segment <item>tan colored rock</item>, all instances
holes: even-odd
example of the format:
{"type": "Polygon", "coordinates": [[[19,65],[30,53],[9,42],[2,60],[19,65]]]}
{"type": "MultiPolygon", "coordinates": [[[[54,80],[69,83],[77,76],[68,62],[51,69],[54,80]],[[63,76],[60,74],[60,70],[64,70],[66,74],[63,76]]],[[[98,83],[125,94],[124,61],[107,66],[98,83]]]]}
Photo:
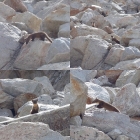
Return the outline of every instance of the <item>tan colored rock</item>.
{"type": "Polygon", "coordinates": [[[71,22],[70,21],[69,17],[70,15],[70,7],[67,5],[64,6],[64,7],[51,12],[51,13],[48,14],[44,19],[42,23],[42,29],[45,31],[49,30],[50,31],[54,33],[58,33],[60,25],[67,23],[71,22]]]}
{"type": "Polygon", "coordinates": [[[40,29],[40,27],[42,20],[35,15],[27,11],[28,12],[21,13],[17,13],[16,16],[15,15],[12,19],[12,22],[22,22],[26,24],[29,28],[35,32],[38,32],[40,29]]]}
{"type": "Polygon", "coordinates": [[[33,99],[38,97],[34,94],[32,93],[23,93],[25,94],[21,94],[17,96],[14,100],[14,109],[16,113],[17,111],[17,110],[27,102],[32,100],[33,99]]]}
{"type": "Polygon", "coordinates": [[[45,58],[50,46],[50,42],[43,41],[36,39],[38,40],[31,41],[26,45],[25,43],[22,47],[22,49],[19,54],[14,63],[14,67],[21,69],[28,70],[26,69],[30,70],[34,70],[47,63],[45,63],[45,58]]]}
{"type": "Polygon", "coordinates": [[[21,1],[23,0],[4,0],[4,4],[5,4],[11,7],[16,11],[19,12],[23,12],[27,11],[27,9],[23,2],[21,1]]]}
{"type": "Polygon", "coordinates": [[[106,26],[102,29],[105,31],[109,34],[112,34],[113,32],[113,30],[108,26],[106,26]]]}
{"type": "Polygon", "coordinates": [[[1,21],[3,17],[3,21],[4,19],[7,20],[11,20],[12,17],[16,15],[16,14],[15,10],[1,2],[0,3],[0,11],[1,21]],[[3,11],[4,11],[4,12],[3,13],[3,11]]]}
{"type": "Polygon", "coordinates": [[[85,25],[80,25],[78,26],[74,26],[73,30],[72,28],[70,35],[71,33],[72,38],[74,38],[78,36],[81,36],[94,35],[98,36],[102,38],[106,38],[105,37],[108,33],[101,29],[89,26],[85,25]]]}
{"type": "Polygon", "coordinates": [[[72,117],[80,115],[82,116],[85,112],[86,105],[87,95],[87,87],[84,82],[83,82],[77,78],[72,75],[70,75],[71,90],[70,95],[71,93],[70,104],[70,117],[72,117]]]}

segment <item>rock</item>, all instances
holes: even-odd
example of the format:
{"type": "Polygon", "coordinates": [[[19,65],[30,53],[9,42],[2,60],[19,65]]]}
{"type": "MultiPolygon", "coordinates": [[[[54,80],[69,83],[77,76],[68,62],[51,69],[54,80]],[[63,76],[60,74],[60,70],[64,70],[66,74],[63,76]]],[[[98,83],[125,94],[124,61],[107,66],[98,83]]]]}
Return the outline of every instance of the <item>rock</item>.
{"type": "Polygon", "coordinates": [[[113,46],[115,47],[111,48],[105,60],[105,63],[109,64],[113,66],[119,62],[120,62],[120,56],[121,58],[123,51],[126,49],[124,47],[120,46],[113,46]]]}
{"type": "Polygon", "coordinates": [[[95,127],[101,131],[104,131],[102,132],[107,133],[113,130],[114,129],[119,129],[122,133],[123,134],[135,140],[139,140],[140,136],[140,127],[139,127],[135,125],[130,122],[130,118],[126,115],[120,113],[114,112],[97,111],[93,111],[95,112],[91,114],[91,113],[86,114],[83,118],[83,122],[82,125],[90,127],[95,127]],[[123,129],[125,128],[127,127],[127,129],[123,129]]]}
{"type": "Polygon", "coordinates": [[[74,116],[76,117],[71,117],[70,121],[70,125],[81,126],[82,122],[82,118],[81,120],[80,116],[74,116]]]}
{"type": "Polygon", "coordinates": [[[51,45],[48,51],[45,60],[46,58],[46,62],[47,64],[51,63],[66,62],[70,60],[70,39],[62,38],[57,38],[59,39],[55,39],[51,45]]]}
{"type": "Polygon", "coordinates": [[[12,22],[14,23],[10,23],[20,29],[22,32],[23,30],[28,32],[29,33],[33,33],[33,30],[32,30],[28,27],[27,26],[25,23],[21,22],[12,22]]]}
{"type": "Polygon", "coordinates": [[[12,120],[15,118],[8,117],[0,116],[0,122],[12,120]]]}
{"type": "Polygon", "coordinates": [[[60,25],[67,23],[71,22],[70,21],[69,17],[70,13],[70,7],[67,5],[64,6],[64,7],[51,12],[46,16],[42,22],[42,27],[43,31],[47,31],[48,30],[54,33],[54,34],[58,33],[60,25]]]}
{"type": "Polygon", "coordinates": [[[20,37],[19,34],[22,32],[19,29],[7,23],[4,23],[0,22],[0,39],[1,45],[0,50],[1,48],[0,55],[0,69],[4,70],[9,69],[11,69],[12,66],[10,66],[10,68],[6,65],[9,63],[13,56],[16,50],[19,49],[20,43],[19,45],[18,41],[20,37]],[[10,35],[9,33],[10,31],[10,35]]]}
{"type": "Polygon", "coordinates": [[[109,70],[129,70],[138,69],[140,65],[140,59],[132,59],[134,60],[130,60],[122,61],[118,63],[113,67],[109,70]]]}
{"type": "Polygon", "coordinates": [[[136,85],[132,84],[134,83],[131,83],[127,84],[120,89],[117,94],[113,103],[113,105],[117,107],[120,111],[121,112],[128,115],[133,117],[134,116],[139,116],[140,114],[140,106],[139,104],[140,100],[138,92],[136,90],[136,85]]]}
{"type": "Polygon", "coordinates": [[[111,138],[103,132],[98,130],[98,129],[90,127],[82,126],[77,127],[79,126],[71,126],[71,138],[75,140],[84,140],[82,139],[87,140],[93,139],[96,140],[103,140],[103,139],[107,140],[111,140],[111,138]]]}
{"type": "Polygon", "coordinates": [[[70,70],[70,61],[66,62],[62,62],[50,64],[44,65],[38,68],[37,70],[70,70]]]}
{"type": "Polygon", "coordinates": [[[89,103],[96,99],[97,98],[109,103],[110,103],[110,97],[108,91],[104,88],[98,85],[88,82],[84,83],[88,86],[88,99],[86,100],[89,100],[89,103]]]}
{"type": "Polygon", "coordinates": [[[30,41],[26,46],[25,44],[23,45],[19,55],[18,56],[15,62],[14,63],[14,67],[19,69],[28,70],[26,69],[30,70],[34,70],[47,63],[45,63],[45,58],[50,46],[50,43],[47,41],[36,40],[34,41],[30,41]]]}
{"type": "Polygon", "coordinates": [[[89,36],[84,37],[86,36],[82,37],[77,37],[71,41],[71,64],[73,68],[75,65],[79,65],[80,66],[84,69],[90,70],[91,69],[92,69],[102,61],[108,52],[109,44],[109,43],[101,39],[99,39],[89,36]],[[75,51],[78,52],[75,57],[75,51]],[[75,64],[76,63],[78,64],[75,64]]]}
{"type": "Polygon", "coordinates": [[[72,68],[74,69],[70,69],[72,70],[70,71],[72,75],[76,77],[84,82],[87,82],[94,78],[95,78],[96,74],[97,76],[97,71],[95,70],[84,70],[76,68],[77,69],[72,68]]]}
{"type": "Polygon", "coordinates": [[[95,35],[100,37],[98,38],[105,38],[105,37],[107,34],[108,33],[103,30],[98,28],[88,26],[84,24],[83,25],[75,26],[74,27],[71,31],[71,35],[73,39],[74,38],[80,36],[95,35]]]}
{"type": "Polygon", "coordinates": [[[59,28],[58,37],[61,37],[70,38],[70,23],[64,23],[66,24],[62,24],[59,28]]]}
{"type": "MultiPolygon", "coordinates": [[[[55,131],[61,132],[62,135],[68,135],[66,136],[70,135],[69,132],[70,119],[69,115],[70,109],[70,105],[66,105],[56,109],[48,111],[44,111],[41,113],[34,114],[25,116],[23,117],[17,118],[11,121],[9,121],[1,122],[0,125],[3,124],[7,124],[15,122],[30,122],[28,121],[33,122],[41,122],[49,125],[50,129],[51,129],[55,131]],[[64,130],[68,130],[69,131],[64,131],[64,130]],[[57,127],[56,125],[57,123],[57,127]]],[[[23,127],[22,128],[23,130],[23,127]]],[[[42,127],[41,128],[42,130],[42,127]]]]}
{"type": "Polygon", "coordinates": [[[124,135],[119,135],[121,136],[118,136],[116,140],[133,140],[133,139],[124,135]]]}
{"type": "Polygon", "coordinates": [[[115,139],[120,135],[123,133],[118,129],[115,129],[106,134],[108,135],[113,139],[115,139]]]}
{"type": "Polygon", "coordinates": [[[38,96],[44,93],[41,92],[41,90],[43,87],[43,85],[35,81],[27,79],[16,78],[14,79],[0,79],[0,81],[1,89],[5,92],[14,97],[16,97],[21,94],[24,93],[32,93],[38,96]]]}
{"type": "Polygon", "coordinates": [[[14,140],[25,139],[31,140],[35,139],[42,140],[46,139],[49,140],[54,140],[58,139],[65,140],[65,137],[58,133],[59,132],[52,131],[49,127],[49,125],[43,123],[37,122],[16,122],[9,124],[5,126],[2,126],[0,130],[1,135],[0,138],[1,139],[5,140],[8,139],[14,140]]]}
{"type": "Polygon", "coordinates": [[[115,85],[117,86],[115,87],[120,87],[125,85],[129,83],[133,83],[137,86],[138,86],[140,79],[140,70],[127,70],[123,71],[117,80],[115,85]]]}
{"type": "Polygon", "coordinates": [[[2,108],[4,109],[0,109],[0,116],[11,117],[13,117],[12,111],[10,109],[2,108]]]}
{"type": "Polygon", "coordinates": [[[5,4],[11,7],[16,11],[19,12],[23,12],[27,11],[27,9],[23,2],[21,1],[23,0],[4,0],[4,4],[5,4]]]}
{"type": "Polygon", "coordinates": [[[140,50],[136,49],[138,48],[133,47],[129,46],[131,47],[127,47],[125,48],[121,46],[117,45],[114,46],[114,47],[110,49],[109,53],[105,60],[105,63],[109,64],[113,66],[116,64],[121,61],[130,60],[137,58],[140,58],[140,50]]]}
{"type": "Polygon", "coordinates": [[[71,79],[70,78],[71,86],[71,90],[70,95],[72,96],[68,99],[70,99],[70,117],[72,117],[80,115],[82,116],[85,112],[86,105],[87,93],[87,89],[88,91],[87,87],[84,82],[83,82],[79,79],[75,77],[72,75],[70,75],[71,79]]]}
{"type": "Polygon", "coordinates": [[[129,42],[129,46],[134,46],[138,48],[140,51],[140,40],[138,39],[131,39],[129,42]]]}
{"type": "Polygon", "coordinates": [[[48,77],[44,76],[42,77],[35,77],[33,80],[38,82],[42,84],[43,85],[43,89],[45,92],[45,94],[47,94],[51,96],[52,95],[56,92],[55,91],[48,77]]]}
{"type": "MultiPolygon", "coordinates": [[[[48,101],[44,103],[44,100],[42,103],[41,99],[42,100],[46,99],[43,97],[39,97],[38,106],[39,104],[39,112],[46,111],[48,111],[53,110],[58,108],[60,107],[56,105],[52,105],[52,100],[51,103],[49,99],[48,101]]],[[[19,118],[20,117],[21,117],[31,114],[30,112],[31,112],[33,104],[30,100],[29,102],[25,103],[22,107],[19,108],[17,112],[19,118]]]]}
{"type": "Polygon", "coordinates": [[[0,108],[14,109],[13,108],[13,103],[14,97],[8,94],[1,90],[0,91],[0,108]]]}
{"type": "Polygon", "coordinates": [[[2,19],[3,17],[3,20],[11,20],[11,17],[15,16],[16,14],[15,10],[1,2],[0,3],[0,15],[2,19]],[[4,12],[3,13],[3,11],[4,11],[4,12]]]}
{"type": "Polygon", "coordinates": [[[35,94],[31,93],[24,93],[19,95],[15,98],[14,99],[14,109],[16,113],[17,111],[17,110],[27,102],[35,98],[37,98],[37,96],[35,94]]]}
{"type": "Polygon", "coordinates": [[[29,28],[30,29],[34,31],[32,32],[38,32],[40,29],[40,27],[42,20],[35,15],[27,11],[27,12],[15,14],[17,15],[12,18],[12,22],[22,22],[26,24],[29,28]]]}

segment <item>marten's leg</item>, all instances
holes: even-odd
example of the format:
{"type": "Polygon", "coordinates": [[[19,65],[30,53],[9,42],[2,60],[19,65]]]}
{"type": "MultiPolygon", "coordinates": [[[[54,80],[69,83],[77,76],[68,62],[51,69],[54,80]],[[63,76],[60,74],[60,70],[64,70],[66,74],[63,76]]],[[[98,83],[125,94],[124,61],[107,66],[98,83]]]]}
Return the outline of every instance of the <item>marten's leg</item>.
{"type": "Polygon", "coordinates": [[[40,40],[44,41],[45,40],[45,36],[40,36],[40,40]]]}
{"type": "Polygon", "coordinates": [[[32,35],[32,41],[34,41],[35,36],[34,38],[32,35]]]}
{"type": "Polygon", "coordinates": [[[97,104],[97,108],[103,108],[103,102],[100,102],[98,106],[97,104]]]}

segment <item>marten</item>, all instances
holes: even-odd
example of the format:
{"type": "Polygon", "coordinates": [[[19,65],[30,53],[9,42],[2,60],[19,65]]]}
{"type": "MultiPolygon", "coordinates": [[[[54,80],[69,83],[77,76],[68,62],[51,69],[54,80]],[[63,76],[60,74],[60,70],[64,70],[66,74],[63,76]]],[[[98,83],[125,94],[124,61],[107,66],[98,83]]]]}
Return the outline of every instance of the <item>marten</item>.
{"type": "Polygon", "coordinates": [[[32,100],[33,105],[32,109],[30,113],[33,114],[38,113],[39,109],[39,107],[37,103],[38,99],[38,98],[32,100]]]}
{"type": "Polygon", "coordinates": [[[26,38],[25,39],[27,45],[31,38],[32,40],[33,42],[35,38],[39,38],[40,40],[44,41],[46,37],[52,44],[52,41],[50,37],[44,32],[36,32],[38,33],[33,33],[31,34],[26,38]]]}
{"type": "MultiPolygon", "coordinates": [[[[114,106],[101,100],[96,98],[94,101],[92,101],[92,103],[98,103],[98,105],[96,106],[97,108],[103,108],[110,111],[121,112],[115,107],[114,106]]],[[[88,101],[88,103],[91,103],[88,101]]],[[[88,99],[89,100],[89,99],[88,99]]]]}
{"type": "Polygon", "coordinates": [[[111,36],[112,37],[112,41],[117,42],[115,43],[120,44],[120,40],[119,42],[115,37],[111,36]]]}

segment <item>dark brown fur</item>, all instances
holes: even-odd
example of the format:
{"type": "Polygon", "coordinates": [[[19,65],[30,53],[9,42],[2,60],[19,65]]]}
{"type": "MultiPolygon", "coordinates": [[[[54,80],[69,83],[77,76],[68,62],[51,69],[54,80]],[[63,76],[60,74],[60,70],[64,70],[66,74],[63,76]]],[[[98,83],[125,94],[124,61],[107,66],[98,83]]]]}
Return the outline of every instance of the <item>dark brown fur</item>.
{"type": "Polygon", "coordinates": [[[39,107],[37,103],[38,99],[37,98],[32,100],[33,104],[32,111],[31,109],[31,114],[33,114],[38,113],[39,107]]]}
{"type": "Polygon", "coordinates": [[[117,42],[115,43],[120,44],[120,40],[119,42],[115,37],[111,36],[112,37],[112,41],[117,42]]]}
{"type": "Polygon", "coordinates": [[[110,104],[96,98],[92,103],[99,103],[97,106],[97,108],[103,108],[110,111],[120,112],[117,108],[110,104]]]}
{"type": "Polygon", "coordinates": [[[28,36],[25,40],[26,40],[26,43],[27,45],[30,40],[34,41],[35,38],[39,38],[40,40],[44,41],[46,37],[52,44],[52,41],[50,37],[44,32],[36,32],[38,33],[33,33],[28,36]]]}

